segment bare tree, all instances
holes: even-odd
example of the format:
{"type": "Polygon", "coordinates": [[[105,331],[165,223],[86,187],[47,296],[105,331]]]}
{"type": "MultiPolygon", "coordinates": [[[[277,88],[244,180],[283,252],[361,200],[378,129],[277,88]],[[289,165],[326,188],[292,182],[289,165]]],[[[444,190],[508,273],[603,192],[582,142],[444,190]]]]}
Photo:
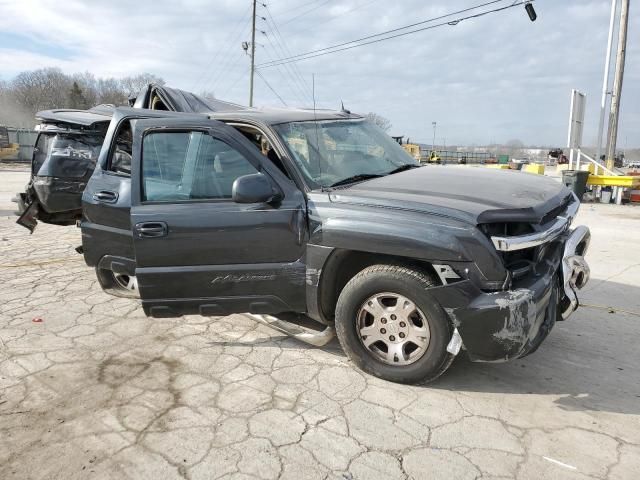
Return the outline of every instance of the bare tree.
{"type": "Polygon", "coordinates": [[[376,125],[381,129],[386,132],[391,128],[392,124],[390,120],[380,115],[373,112],[368,112],[365,116],[368,120],[376,125]]]}
{"type": "Polygon", "coordinates": [[[84,109],[88,108],[87,101],[84,95],[83,91],[79,86],[77,81],[74,81],[71,88],[69,92],[68,107],[76,109],[84,109]]]}
{"type": "Polygon", "coordinates": [[[164,85],[165,81],[161,77],[148,73],[143,73],[138,75],[126,77],[121,79],[120,83],[125,92],[127,96],[138,94],[142,88],[151,83],[160,85],[164,85]]]}
{"type": "Polygon", "coordinates": [[[97,81],[94,75],[88,71],[83,73],[76,73],[72,75],[72,79],[78,86],[82,92],[84,100],[85,108],[95,105],[99,102],[97,92],[97,81]]]}
{"type": "Polygon", "coordinates": [[[9,82],[0,81],[0,122],[12,126],[32,126],[35,113],[39,111],[58,108],[73,108],[84,109],[102,103],[126,106],[129,95],[138,93],[146,84],[153,83],[161,85],[165,83],[162,78],[148,73],[127,77],[122,79],[110,78],[97,78],[90,72],[67,74],[56,68],[48,68],[22,72],[9,82]]]}
{"type": "Polygon", "coordinates": [[[33,71],[23,72],[17,75],[10,84],[15,100],[26,109],[35,113],[40,110],[58,108],[64,107],[67,100],[67,94],[72,85],[72,80],[59,69],[55,68],[47,68],[33,71]]]}
{"type": "Polygon", "coordinates": [[[122,105],[126,105],[127,103],[128,96],[121,85],[119,80],[112,78],[108,78],[104,79],[98,79],[96,89],[97,95],[97,99],[96,103],[105,104],[122,105]]]}

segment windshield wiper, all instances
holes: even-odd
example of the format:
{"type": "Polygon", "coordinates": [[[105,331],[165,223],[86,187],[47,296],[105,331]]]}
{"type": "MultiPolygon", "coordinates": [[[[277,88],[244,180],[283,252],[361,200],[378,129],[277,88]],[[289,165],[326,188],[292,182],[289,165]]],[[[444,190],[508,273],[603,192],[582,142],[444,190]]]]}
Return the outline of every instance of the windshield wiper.
{"type": "Polygon", "coordinates": [[[387,175],[389,175],[397,173],[411,169],[420,167],[420,165],[412,164],[405,164],[394,169],[387,173],[387,175]]]}
{"type": "Polygon", "coordinates": [[[349,184],[361,181],[380,177],[385,176],[382,174],[358,174],[346,178],[335,183],[329,186],[331,187],[335,187],[349,184]]]}

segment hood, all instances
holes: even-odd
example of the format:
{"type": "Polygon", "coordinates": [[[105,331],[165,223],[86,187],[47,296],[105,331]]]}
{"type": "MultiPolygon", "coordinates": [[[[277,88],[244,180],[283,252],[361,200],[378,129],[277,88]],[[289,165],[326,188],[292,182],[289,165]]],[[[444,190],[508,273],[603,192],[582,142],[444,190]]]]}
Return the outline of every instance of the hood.
{"type": "Polygon", "coordinates": [[[500,222],[517,222],[540,223],[546,214],[572,200],[570,191],[558,181],[549,177],[512,170],[497,170],[475,167],[427,166],[367,181],[332,192],[329,199],[333,202],[348,203],[378,207],[417,211],[447,216],[473,224],[500,222]]]}

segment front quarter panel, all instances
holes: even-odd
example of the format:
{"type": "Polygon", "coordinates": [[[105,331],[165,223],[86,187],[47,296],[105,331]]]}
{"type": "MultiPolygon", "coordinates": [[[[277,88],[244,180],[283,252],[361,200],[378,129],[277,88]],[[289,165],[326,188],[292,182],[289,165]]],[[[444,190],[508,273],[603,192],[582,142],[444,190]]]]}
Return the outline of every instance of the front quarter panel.
{"type": "Polygon", "coordinates": [[[500,282],[505,280],[506,272],[490,241],[474,226],[455,219],[407,210],[332,203],[326,193],[311,192],[309,198],[310,244],[319,246],[397,256],[430,262],[470,262],[476,265],[482,280],[500,282]]]}

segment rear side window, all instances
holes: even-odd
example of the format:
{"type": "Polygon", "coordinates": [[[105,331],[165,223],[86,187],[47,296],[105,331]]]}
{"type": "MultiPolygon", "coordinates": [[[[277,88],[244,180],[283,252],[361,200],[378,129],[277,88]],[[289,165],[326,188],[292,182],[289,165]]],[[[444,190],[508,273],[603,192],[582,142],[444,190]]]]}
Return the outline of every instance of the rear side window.
{"type": "Polygon", "coordinates": [[[143,141],[142,164],[142,201],[165,201],[170,202],[190,200],[223,199],[230,199],[234,180],[241,176],[259,172],[245,156],[226,143],[202,132],[192,131],[188,132],[156,132],[146,135],[143,141]]]}
{"type": "Polygon", "coordinates": [[[107,166],[107,170],[122,175],[129,176],[131,172],[132,146],[132,130],[130,121],[126,120],[119,128],[116,134],[114,143],[112,148],[107,166]]]}

